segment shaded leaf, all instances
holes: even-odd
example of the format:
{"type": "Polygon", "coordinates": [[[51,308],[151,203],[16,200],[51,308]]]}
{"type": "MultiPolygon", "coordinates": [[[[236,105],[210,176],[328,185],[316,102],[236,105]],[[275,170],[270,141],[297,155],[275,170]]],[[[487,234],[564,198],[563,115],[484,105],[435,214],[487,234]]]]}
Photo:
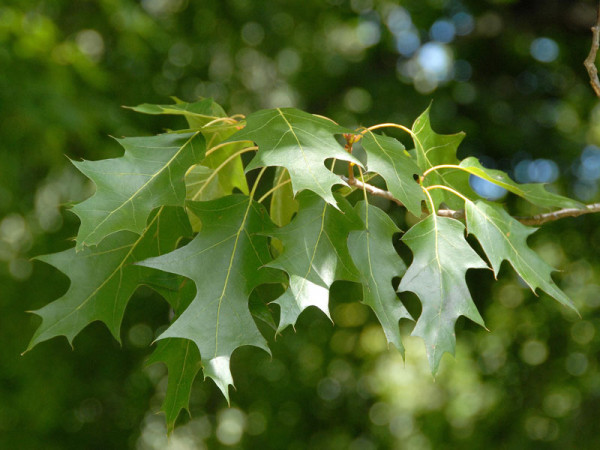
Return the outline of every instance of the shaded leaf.
{"type": "MultiPolygon", "coordinates": [[[[466,135],[462,132],[450,135],[442,135],[435,132],[431,127],[429,114],[431,105],[416,119],[411,130],[416,135],[415,144],[417,163],[423,172],[437,165],[449,164],[458,165],[459,161],[456,156],[457,148],[466,135]]],[[[445,185],[461,193],[469,198],[478,198],[469,185],[469,176],[459,169],[441,169],[428,174],[424,181],[423,186],[445,185]]],[[[452,209],[460,209],[464,207],[462,200],[450,192],[439,189],[430,191],[437,208],[442,202],[452,209]]]]}
{"type": "Polygon", "coordinates": [[[579,209],[585,207],[580,202],[546,191],[543,183],[539,183],[519,184],[514,181],[504,172],[500,170],[490,169],[483,167],[475,157],[469,157],[460,162],[460,167],[464,168],[467,172],[484,179],[522,197],[531,203],[541,207],[550,208],[574,208],[579,209]]]}
{"type": "MultiPolygon", "coordinates": [[[[270,205],[270,216],[274,223],[281,227],[288,224],[291,220],[293,216],[298,210],[299,207],[298,202],[294,197],[294,192],[293,194],[291,183],[287,183],[273,192],[270,205]]],[[[290,179],[288,171],[282,167],[278,167],[276,171],[273,183],[274,187],[290,179]]]]}
{"type": "Polygon", "coordinates": [[[166,105],[143,104],[133,107],[127,107],[134,111],[146,114],[155,115],[181,115],[186,117],[191,128],[200,128],[206,124],[218,118],[226,116],[225,112],[222,107],[209,98],[205,98],[197,102],[191,103],[179,102],[175,104],[166,105]]]}
{"type": "Polygon", "coordinates": [[[257,328],[249,311],[248,298],[253,289],[260,284],[284,282],[283,273],[262,267],[271,260],[268,249],[268,238],[257,233],[265,233],[273,227],[264,208],[244,195],[234,195],[207,202],[188,202],[188,208],[203,221],[202,231],[187,245],[161,257],[148,259],[138,264],[189,277],[195,283],[197,290],[196,296],[189,306],[158,339],[181,338],[193,341],[200,351],[204,373],[215,381],[228,400],[228,386],[233,384],[229,363],[232,352],[240,346],[252,345],[269,351],[265,340],[257,328]]]}
{"type": "Polygon", "coordinates": [[[168,381],[166,394],[161,409],[165,413],[168,433],[172,433],[176,421],[181,411],[185,409],[189,414],[189,400],[194,379],[201,368],[201,361],[199,352],[197,347],[192,341],[183,339],[166,339],[158,342],[157,347],[147,361],[148,365],[160,362],[164,363],[167,367],[168,373],[168,381]]]}
{"type": "Polygon", "coordinates": [[[219,178],[219,174],[214,174],[214,169],[198,164],[191,168],[185,176],[186,184],[186,198],[187,200],[204,201],[213,200],[222,196],[223,196],[223,192],[218,182],[219,178]]]}
{"type": "Polygon", "coordinates": [[[127,232],[119,232],[110,236],[97,246],[76,252],[74,248],[58,253],[36,257],[41,261],[48,263],[66,274],[72,281],[67,291],[62,297],[34,312],[42,318],[42,323],[36,331],[29,345],[28,350],[39,343],[56,336],[65,335],[71,345],[75,336],[90,323],[96,321],[104,322],[114,337],[120,342],[120,327],[125,309],[130,297],[140,284],[163,285],[167,283],[162,276],[154,271],[134,264],[138,261],[173,250],[181,236],[191,234],[186,214],[179,208],[161,208],[150,220],[146,229],[140,236],[127,232]]]}
{"type": "Polygon", "coordinates": [[[397,296],[392,284],[392,278],[404,275],[407,267],[394,248],[392,240],[393,234],[401,232],[387,214],[378,208],[361,201],[355,205],[355,210],[366,226],[364,230],[350,232],[348,242],[349,252],[359,272],[363,295],[363,302],[373,309],[382,326],[388,342],[392,344],[404,355],[404,349],[399,330],[399,320],[404,318],[413,320],[397,296]]]}
{"type": "Polygon", "coordinates": [[[554,269],[543,261],[527,244],[527,238],[536,231],[536,228],[527,227],[509,215],[500,205],[480,200],[474,203],[467,201],[465,211],[468,231],[477,237],[491,264],[495,274],[498,274],[502,261],[507,259],[518,274],[530,287],[535,292],[535,288],[540,288],[553,297],[562,304],[576,310],[574,304],[552,280],[551,273],[554,269]]]}
{"type": "MultiPolygon", "coordinates": [[[[224,195],[223,189],[219,184],[219,174],[214,174],[214,169],[199,164],[192,167],[185,176],[186,188],[186,199],[189,200],[195,199],[199,201],[207,201],[216,199],[224,195]]],[[[193,231],[198,232],[201,228],[201,223],[199,219],[192,214],[189,215],[193,231]]]]}
{"type": "Polygon", "coordinates": [[[246,172],[264,166],[284,166],[290,174],[294,194],[306,188],[316,193],[329,203],[336,205],[331,190],[335,184],[345,184],[340,178],[324,166],[325,160],[331,158],[354,162],[362,167],[361,163],[341,147],[335,138],[335,134],[351,133],[351,131],[328,120],[291,108],[279,108],[268,110],[261,110],[248,116],[246,127],[230,137],[228,141],[238,141],[247,140],[255,142],[259,148],[258,152],[246,168],[246,172]]]}
{"type": "Polygon", "coordinates": [[[291,223],[282,228],[270,231],[268,235],[282,240],[284,252],[267,266],[283,270],[289,275],[289,286],[282,296],[274,301],[281,309],[278,331],[295,324],[300,313],[310,306],[314,306],[320,309],[329,317],[329,288],[335,280],[359,281],[359,274],[347,250],[347,240],[349,231],[362,229],[362,223],[347,201],[336,193],[336,198],[341,211],[336,209],[312,192],[302,192],[297,198],[300,206],[298,213],[291,223]]]}
{"type": "Polygon", "coordinates": [[[414,292],[422,302],[422,312],[411,335],[422,337],[425,342],[429,361],[433,375],[437,372],[441,358],[444,352],[454,353],[456,339],[454,330],[456,319],[462,315],[483,326],[483,321],[471,297],[465,278],[466,270],[473,268],[488,268],[485,263],[468,244],[464,237],[465,227],[460,221],[448,218],[431,215],[424,220],[416,224],[401,238],[410,248],[414,256],[413,261],[400,283],[398,292],[409,291],[414,292]]]}
{"type": "Polygon", "coordinates": [[[204,139],[199,132],[180,134],[164,134],[155,136],[118,139],[119,143],[125,148],[125,155],[119,158],[96,161],[72,162],[78,169],[96,184],[96,193],[88,199],[74,206],[73,212],[79,216],[81,223],[78,234],[76,249],[81,250],[84,246],[97,245],[107,236],[117,231],[126,230],[140,234],[144,230],[148,216],[153,209],[159,206],[184,206],[186,191],[184,177],[187,169],[202,159],[205,151],[204,139]]]}
{"type": "MultiPolygon", "coordinates": [[[[130,108],[135,111],[150,114],[183,115],[192,129],[201,131],[205,138],[208,150],[221,143],[238,130],[239,123],[230,123],[230,121],[217,121],[228,116],[221,106],[208,97],[193,103],[186,103],[175,99],[178,103],[171,105],[155,105],[145,104],[130,108]],[[215,125],[208,124],[216,121],[215,125]]],[[[223,196],[233,193],[235,187],[245,194],[249,193],[241,157],[232,159],[226,166],[221,169],[217,181],[222,191],[223,196]]],[[[202,162],[204,166],[215,169],[240,149],[249,146],[245,143],[232,144],[222,148],[206,157],[202,162]]],[[[198,195],[194,200],[201,201],[206,200],[198,195]]]]}
{"type": "Polygon", "coordinates": [[[386,182],[388,190],[405,205],[409,212],[418,217],[421,215],[421,202],[425,200],[425,196],[421,187],[414,179],[415,174],[422,175],[422,171],[416,163],[405,150],[403,145],[397,140],[393,138],[374,134],[368,131],[360,141],[367,154],[367,166],[369,171],[376,172],[382,176],[386,182]]]}

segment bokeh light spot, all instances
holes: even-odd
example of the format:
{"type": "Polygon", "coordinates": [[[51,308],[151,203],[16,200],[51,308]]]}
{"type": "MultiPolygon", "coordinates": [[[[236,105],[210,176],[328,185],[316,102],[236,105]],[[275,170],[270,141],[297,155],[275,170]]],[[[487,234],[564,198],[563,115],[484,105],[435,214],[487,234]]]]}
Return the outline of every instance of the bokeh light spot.
{"type": "Polygon", "coordinates": [[[548,355],[548,350],[546,345],[544,342],[537,340],[529,340],[522,345],[520,352],[520,356],[522,360],[528,364],[533,366],[542,364],[547,359],[548,355]]]}
{"type": "Polygon", "coordinates": [[[533,58],[540,62],[548,63],[554,61],[558,57],[559,53],[559,48],[557,43],[553,39],[542,37],[544,38],[538,38],[532,41],[530,48],[530,52],[533,58]]]}
{"type": "Polygon", "coordinates": [[[453,23],[447,20],[437,20],[431,27],[429,33],[432,40],[444,43],[449,43],[454,39],[456,31],[453,23]]]}

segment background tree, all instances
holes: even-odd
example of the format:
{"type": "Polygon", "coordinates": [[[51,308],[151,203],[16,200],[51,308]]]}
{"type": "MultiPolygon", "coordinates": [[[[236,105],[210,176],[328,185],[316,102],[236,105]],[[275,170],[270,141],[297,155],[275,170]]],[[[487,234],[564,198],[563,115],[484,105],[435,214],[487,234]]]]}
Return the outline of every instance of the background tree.
{"type": "MultiPolygon", "coordinates": [[[[262,107],[293,105],[330,116],[349,127],[391,120],[408,124],[434,99],[431,119],[439,133],[468,132],[460,156],[475,154],[489,166],[506,170],[520,182],[553,182],[552,188],[586,202],[597,200],[597,181],[600,176],[600,110],[581,62],[588,54],[596,3],[589,1],[413,1],[397,2],[357,1],[248,2],[112,1],[76,2],[5,1],[0,8],[0,106],[3,120],[0,126],[0,270],[3,349],[0,360],[0,445],[17,448],[164,448],[163,418],[154,415],[165,387],[165,370],[158,365],[142,369],[154,330],[168,321],[166,304],[148,290],[139,290],[125,317],[122,351],[101,325],[91,325],[76,339],[73,353],[63,340],[52,340],[20,358],[39,320],[22,312],[43,306],[64,292],[69,282],[50,267],[29,261],[30,256],[70,248],[78,221],[59,207],[63,202],[87,197],[92,189],[63,157],[95,159],[120,155],[119,147],[107,137],[149,134],[182,124],[175,119],[140,116],[119,107],[143,102],[164,103],[169,94],[188,100],[210,95],[231,111],[246,113],[262,107]]],[[[423,448],[479,446],[593,448],[600,377],[597,370],[598,334],[598,217],[591,216],[554,222],[530,241],[551,265],[564,270],[554,278],[581,310],[581,320],[548,301],[539,300],[506,270],[504,281],[491,287],[492,276],[475,275],[469,284],[491,334],[461,321],[457,360],[445,357],[435,384],[429,375],[422,344],[408,339],[409,355],[405,367],[396,353],[389,352],[373,316],[362,306],[344,302],[355,293],[350,285],[338,283],[332,309],[335,328],[318,312],[308,311],[300,318],[297,335],[288,330],[274,345],[274,359],[252,348],[243,348],[233,359],[237,388],[229,408],[211,383],[196,384],[192,400],[193,420],[176,431],[171,440],[195,448],[235,445],[242,447],[423,448]]],[[[511,205],[528,215],[526,205],[511,205]]]]}

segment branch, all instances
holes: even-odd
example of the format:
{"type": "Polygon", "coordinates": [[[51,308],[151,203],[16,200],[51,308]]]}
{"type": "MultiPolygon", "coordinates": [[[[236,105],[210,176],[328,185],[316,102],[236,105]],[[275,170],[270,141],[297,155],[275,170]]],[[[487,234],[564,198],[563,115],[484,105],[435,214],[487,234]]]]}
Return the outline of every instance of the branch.
{"type": "Polygon", "coordinates": [[[600,81],[598,77],[598,72],[595,63],[596,58],[598,50],[600,46],[600,6],[599,4],[597,20],[595,25],[591,29],[593,34],[592,41],[592,45],[589,53],[587,57],[584,62],[584,66],[585,66],[588,72],[590,79],[590,83],[594,91],[599,98],[600,96],[600,81]]]}
{"type": "Polygon", "coordinates": [[[575,217],[586,214],[600,212],[600,203],[596,203],[592,204],[586,205],[584,209],[568,208],[547,213],[535,215],[531,217],[516,217],[520,222],[526,225],[541,225],[547,222],[558,220],[567,217],[575,217]]]}
{"type": "Polygon", "coordinates": [[[389,191],[386,191],[369,184],[363,182],[356,178],[349,179],[349,178],[345,176],[340,176],[348,185],[356,187],[369,193],[376,196],[382,197],[394,202],[400,206],[404,206],[402,202],[394,197],[389,191]]]}
{"type": "MultiPolygon", "coordinates": [[[[600,203],[588,204],[583,209],[567,208],[547,213],[539,214],[528,217],[523,217],[517,216],[515,218],[525,225],[538,225],[568,217],[575,217],[587,214],[600,212],[600,203]]],[[[397,199],[389,192],[366,183],[364,183],[356,178],[351,180],[344,176],[340,177],[351,186],[364,190],[373,195],[388,199],[401,206],[404,206],[402,202],[397,199]]],[[[439,209],[437,213],[438,216],[453,218],[459,220],[464,219],[465,215],[464,210],[439,209]]]]}

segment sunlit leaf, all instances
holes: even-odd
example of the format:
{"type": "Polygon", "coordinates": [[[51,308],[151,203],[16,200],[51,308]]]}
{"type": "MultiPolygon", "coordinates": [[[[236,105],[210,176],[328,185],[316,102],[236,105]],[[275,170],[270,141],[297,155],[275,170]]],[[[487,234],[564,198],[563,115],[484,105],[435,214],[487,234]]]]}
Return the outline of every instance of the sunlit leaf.
{"type": "MultiPolygon", "coordinates": [[[[288,224],[291,220],[293,216],[298,210],[299,207],[298,202],[294,197],[294,192],[293,194],[291,183],[283,184],[283,185],[275,191],[273,192],[270,207],[270,216],[274,223],[280,227],[288,224]]],[[[282,167],[278,167],[273,182],[274,187],[290,180],[289,174],[286,169],[282,167]]]]}
{"type": "MultiPolygon", "coordinates": [[[[423,172],[435,166],[442,165],[458,165],[459,161],[456,155],[457,149],[465,136],[463,132],[450,135],[441,135],[432,130],[429,114],[430,106],[416,120],[413,125],[412,130],[415,135],[415,147],[418,165],[423,172]]],[[[469,175],[459,169],[444,169],[434,171],[428,174],[424,181],[423,186],[444,185],[457,191],[469,198],[478,198],[469,185],[469,175]]],[[[462,209],[464,206],[460,198],[445,190],[437,189],[430,191],[437,208],[442,202],[452,209],[462,209]]]]}
{"type": "Polygon", "coordinates": [[[274,230],[268,234],[281,240],[284,248],[283,253],[267,266],[283,270],[289,274],[289,286],[287,291],[274,302],[281,307],[279,332],[289,325],[294,325],[300,313],[310,306],[316,306],[329,317],[329,288],[335,280],[359,281],[359,274],[348,252],[347,245],[348,232],[362,228],[362,223],[347,201],[341,196],[336,196],[341,211],[333,207],[311,192],[303,192],[297,196],[300,205],[298,213],[291,223],[280,229],[274,230]]]}
{"type": "MultiPolygon", "coordinates": [[[[184,116],[188,123],[190,128],[201,132],[206,139],[207,149],[217,146],[239,129],[239,123],[228,119],[224,109],[210,98],[206,98],[194,103],[188,103],[175,99],[178,103],[171,105],[157,105],[145,104],[130,108],[135,111],[148,114],[160,115],[179,115],[184,116]]],[[[233,193],[235,188],[248,195],[248,189],[241,157],[234,157],[220,171],[220,176],[216,179],[221,188],[223,196],[233,193]]],[[[202,162],[203,166],[216,169],[239,150],[248,145],[245,143],[228,145],[209,155],[202,162]]],[[[204,199],[199,196],[193,200],[201,201],[204,199]]]]}
{"type": "Polygon", "coordinates": [[[143,104],[133,107],[128,108],[141,113],[155,115],[180,115],[185,116],[191,128],[199,128],[206,124],[219,118],[225,116],[225,112],[222,107],[209,98],[205,98],[197,102],[192,103],[180,102],[168,105],[143,104]]]}
{"type": "Polygon", "coordinates": [[[464,235],[465,227],[461,222],[448,218],[431,215],[424,220],[416,224],[402,237],[402,241],[410,248],[414,256],[412,262],[398,288],[399,292],[408,291],[414,292],[422,302],[422,311],[412,334],[424,338],[430,365],[433,375],[437,372],[443,353],[448,352],[454,355],[456,339],[454,329],[457,318],[462,315],[483,326],[483,321],[471,297],[465,278],[468,269],[487,268],[485,263],[466,242],[464,235]]]}
{"type": "Polygon", "coordinates": [[[400,142],[393,138],[374,134],[369,131],[361,138],[361,143],[367,154],[367,170],[376,172],[382,176],[386,182],[388,190],[405,205],[409,212],[418,217],[421,215],[421,201],[425,201],[425,196],[421,187],[415,180],[414,175],[421,175],[422,172],[414,159],[410,157],[400,142]]]}
{"type": "Polygon", "coordinates": [[[279,108],[269,110],[261,110],[248,116],[246,127],[231,137],[229,141],[249,140],[255,142],[259,148],[258,152],[246,168],[246,171],[265,166],[278,166],[285,167],[290,175],[294,194],[305,189],[313,191],[329,203],[335,205],[335,200],[331,191],[332,187],[337,184],[344,184],[340,177],[332,173],[324,164],[326,159],[336,158],[340,160],[349,161],[362,166],[360,162],[343,149],[334,136],[352,131],[335,124],[328,120],[291,108],[279,108]]]}
{"type": "Polygon", "coordinates": [[[507,260],[519,275],[530,287],[535,292],[535,288],[540,288],[564,305],[574,309],[574,304],[552,280],[551,273],[554,269],[542,260],[527,244],[527,238],[536,231],[536,228],[527,227],[509,215],[500,205],[480,200],[474,203],[467,201],[465,211],[468,231],[477,237],[489,260],[495,273],[498,274],[502,261],[507,260]]]}
{"type": "Polygon", "coordinates": [[[515,182],[504,172],[500,170],[484,168],[475,157],[468,157],[461,161],[460,165],[465,171],[484,179],[522,197],[532,203],[538,206],[548,208],[582,208],[585,206],[574,200],[547,191],[542,183],[538,183],[520,184],[515,182]]]}

